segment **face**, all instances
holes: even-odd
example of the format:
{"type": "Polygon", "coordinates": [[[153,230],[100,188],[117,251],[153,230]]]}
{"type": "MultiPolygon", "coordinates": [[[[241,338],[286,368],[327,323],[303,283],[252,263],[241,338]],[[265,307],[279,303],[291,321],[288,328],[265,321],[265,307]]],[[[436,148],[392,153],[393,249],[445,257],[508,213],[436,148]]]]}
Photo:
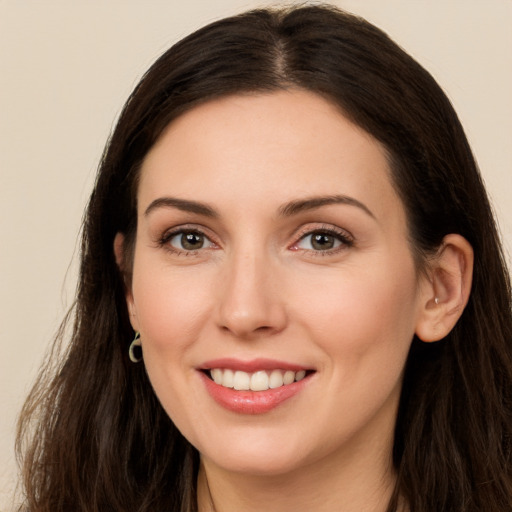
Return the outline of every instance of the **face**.
{"type": "Polygon", "coordinates": [[[132,285],[127,297],[133,327],[141,333],[144,363],[158,399],[179,429],[198,450],[207,464],[229,471],[278,475],[313,465],[345,461],[371,450],[390,453],[404,362],[422,309],[422,282],[415,267],[408,240],[405,211],[391,183],[386,153],[377,141],[345,118],[334,106],[314,94],[302,91],[285,91],[262,95],[233,96],[203,104],[178,118],[166,130],[143,162],[138,193],[138,221],[132,285]]]}

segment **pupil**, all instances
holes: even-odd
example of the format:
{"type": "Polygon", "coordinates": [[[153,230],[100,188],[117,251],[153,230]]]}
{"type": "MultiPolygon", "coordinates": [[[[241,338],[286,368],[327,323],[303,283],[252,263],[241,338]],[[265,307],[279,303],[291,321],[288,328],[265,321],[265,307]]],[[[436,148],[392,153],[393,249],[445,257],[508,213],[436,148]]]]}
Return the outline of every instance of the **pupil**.
{"type": "Polygon", "coordinates": [[[203,245],[203,241],[202,236],[195,233],[187,233],[182,235],[181,241],[183,248],[190,250],[200,249],[203,245]]]}
{"type": "Polygon", "coordinates": [[[334,245],[334,237],[330,235],[324,234],[315,234],[312,240],[312,244],[313,248],[320,250],[326,250],[331,249],[334,245]]]}

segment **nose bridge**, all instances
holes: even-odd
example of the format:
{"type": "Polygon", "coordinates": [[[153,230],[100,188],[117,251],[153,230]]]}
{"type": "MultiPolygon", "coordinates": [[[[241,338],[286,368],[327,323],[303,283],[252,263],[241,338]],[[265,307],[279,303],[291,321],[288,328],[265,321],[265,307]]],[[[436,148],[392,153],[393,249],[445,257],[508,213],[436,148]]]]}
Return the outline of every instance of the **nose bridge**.
{"type": "Polygon", "coordinates": [[[265,249],[247,246],[238,250],[233,250],[228,260],[222,288],[222,296],[220,302],[220,316],[219,321],[220,327],[239,337],[249,337],[265,333],[269,334],[281,331],[286,323],[286,314],[281,295],[281,289],[278,277],[277,264],[265,249]]]}

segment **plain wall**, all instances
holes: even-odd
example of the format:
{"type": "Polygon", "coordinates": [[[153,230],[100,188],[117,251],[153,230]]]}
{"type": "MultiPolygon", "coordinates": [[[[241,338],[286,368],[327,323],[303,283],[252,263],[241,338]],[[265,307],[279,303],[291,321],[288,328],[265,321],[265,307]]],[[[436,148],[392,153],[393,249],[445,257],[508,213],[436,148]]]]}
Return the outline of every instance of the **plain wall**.
{"type": "MultiPolygon", "coordinates": [[[[211,20],[266,3],[252,1],[216,0],[159,1],[155,0],[59,0],[0,0],[0,327],[0,511],[10,510],[9,497],[16,478],[13,450],[15,419],[50,341],[73,298],[76,267],[76,244],[82,214],[104,143],[128,94],[151,62],[175,41],[211,20]]],[[[491,195],[509,253],[512,247],[512,120],[512,0],[340,0],[332,3],[366,17],[386,31],[434,75],[455,105],[465,127],[491,195]]]]}

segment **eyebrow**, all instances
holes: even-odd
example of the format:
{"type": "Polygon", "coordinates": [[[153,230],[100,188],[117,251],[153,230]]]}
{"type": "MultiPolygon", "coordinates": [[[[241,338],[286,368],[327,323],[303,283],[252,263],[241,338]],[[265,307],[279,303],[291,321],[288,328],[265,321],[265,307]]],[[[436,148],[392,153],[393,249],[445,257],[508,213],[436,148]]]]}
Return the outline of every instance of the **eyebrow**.
{"type": "Polygon", "coordinates": [[[304,211],[310,210],[333,204],[343,204],[357,207],[375,220],[375,216],[366,205],[356,199],[349,196],[341,195],[330,195],[328,196],[320,196],[307,198],[290,202],[280,207],[279,210],[280,215],[286,217],[295,215],[304,211]]]}
{"type": "Polygon", "coordinates": [[[218,216],[217,212],[207,204],[194,201],[168,197],[161,197],[151,202],[143,214],[147,216],[154,210],[162,207],[171,208],[175,208],[183,211],[197,214],[212,218],[217,218],[218,216]]]}
{"type": "MultiPolygon", "coordinates": [[[[336,204],[343,204],[357,207],[371,217],[375,219],[374,215],[368,207],[356,199],[349,196],[341,195],[331,195],[327,196],[318,196],[292,201],[281,206],[278,211],[280,216],[289,217],[305,211],[311,210],[325,206],[336,204]]],[[[154,210],[160,208],[175,208],[187,212],[193,213],[211,218],[218,218],[219,215],[212,207],[205,203],[171,197],[163,197],[153,200],[143,214],[147,216],[154,210]]]]}

